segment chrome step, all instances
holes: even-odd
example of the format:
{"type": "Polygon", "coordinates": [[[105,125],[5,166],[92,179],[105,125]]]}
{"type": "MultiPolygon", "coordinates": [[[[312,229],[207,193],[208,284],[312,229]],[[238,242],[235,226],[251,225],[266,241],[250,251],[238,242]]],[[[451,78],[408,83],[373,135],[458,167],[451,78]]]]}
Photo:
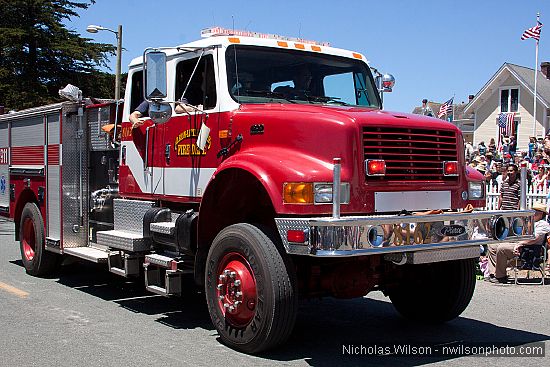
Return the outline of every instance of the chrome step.
{"type": "Polygon", "coordinates": [[[151,232],[153,232],[161,234],[173,236],[175,231],[175,222],[155,222],[157,223],[152,223],[150,224],[150,228],[151,232]]]}
{"type": "Polygon", "coordinates": [[[140,266],[143,261],[143,256],[134,254],[127,254],[121,251],[110,251],[108,254],[108,265],[109,271],[115,274],[126,277],[139,276],[141,268],[140,266]]]}
{"type": "Polygon", "coordinates": [[[179,259],[159,254],[146,254],[144,260],[145,286],[148,291],[164,296],[181,295],[182,279],[184,272],[179,268],[183,261],[179,259]]]}
{"type": "Polygon", "coordinates": [[[97,263],[107,263],[108,255],[107,251],[91,247],[80,247],[64,248],[63,253],[97,263]]]}
{"type": "Polygon", "coordinates": [[[143,237],[143,235],[137,233],[118,230],[111,230],[107,231],[97,231],[97,244],[116,249],[132,252],[141,252],[150,250],[150,240],[143,237]]]}
{"type": "Polygon", "coordinates": [[[177,266],[177,262],[174,258],[158,254],[149,254],[145,255],[145,263],[150,263],[154,265],[169,269],[173,268],[173,267],[177,266]]]}

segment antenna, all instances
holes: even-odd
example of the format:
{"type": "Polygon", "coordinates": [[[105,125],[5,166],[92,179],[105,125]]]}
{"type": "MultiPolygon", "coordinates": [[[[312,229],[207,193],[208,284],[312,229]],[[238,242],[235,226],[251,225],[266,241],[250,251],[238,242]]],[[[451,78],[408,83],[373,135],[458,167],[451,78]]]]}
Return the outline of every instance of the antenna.
{"type": "Polygon", "coordinates": [[[234,17],[232,14],[231,18],[232,16],[232,27],[234,33],[235,30],[235,24],[234,17]]]}

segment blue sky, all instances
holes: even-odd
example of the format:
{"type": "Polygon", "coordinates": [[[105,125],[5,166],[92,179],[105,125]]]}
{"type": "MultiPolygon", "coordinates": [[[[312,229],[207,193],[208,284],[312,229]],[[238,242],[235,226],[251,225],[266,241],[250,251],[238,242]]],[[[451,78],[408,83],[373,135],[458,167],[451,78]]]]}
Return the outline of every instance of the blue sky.
{"type": "MultiPolygon", "coordinates": [[[[541,21],[544,25],[539,46],[539,62],[550,61],[550,0],[464,0],[460,1],[442,0],[408,1],[404,0],[316,1],[261,0],[251,1],[212,1],[192,2],[180,0],[97,0],[96,4],[66,24],[69,28],[96,41],[115,44],[115,37],[111,32],[86,33],[86,25],[95,24],[114,29],[121,23],[123,27],[123,51],[122,68],[125,72],[131,59],[140,55],[146,47],[179,45],[199,38],[201,29],[216,25],[232,28],[234,20],[235,28],[329,42],[332,46],[356,51],[365,55],[373,66],[384,72],[392,73],[396,79],[395,91],[384,95],[385,110],[410,112],[424,98],[434,101],[443,102],[455,95],[455,102],[467,101],[468,94],[476,94],[505,61],[532,68],[535,64],[535,42],[532,38],[521,42],[520,37],[524,30],[535,25],[537,12],[541,12],[541,21]]],[[[110,67],[114,71],[114,56],[110,67]]]]}

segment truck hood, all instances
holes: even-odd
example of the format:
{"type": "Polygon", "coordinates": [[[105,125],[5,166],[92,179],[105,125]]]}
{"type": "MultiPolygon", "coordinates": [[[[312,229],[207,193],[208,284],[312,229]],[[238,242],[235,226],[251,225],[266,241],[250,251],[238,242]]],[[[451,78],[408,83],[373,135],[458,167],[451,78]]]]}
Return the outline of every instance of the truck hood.
{"type": "Polygon", "coordinates": [[[273,114],[282,113],[294,117],[297,115],[310,115],[309,118],[318,118],[324,120],[328,119],[338,121],[342,123],[346,122],[364,124],[372,124],[376,125],[381,124],[388,126],[400,127],[412,125],[417,128],[423,126],[433,129],[458,130],[453,124],[436,118],[406,113],[386,111],[372,108],[361,107],[341,106],[298,104],[286,104],[273,103],[269,104],[242,104],[239,111],[247,113],[255,113],[268,112],[273,114]]]}

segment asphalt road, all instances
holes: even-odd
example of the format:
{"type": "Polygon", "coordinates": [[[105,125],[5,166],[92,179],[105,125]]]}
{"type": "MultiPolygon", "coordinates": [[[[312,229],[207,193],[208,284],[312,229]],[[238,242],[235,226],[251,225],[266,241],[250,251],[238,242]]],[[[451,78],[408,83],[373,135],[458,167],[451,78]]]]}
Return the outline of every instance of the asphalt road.
{"type": "Polygon", "coordinates": [[[511,365],[525,367],[550,365],[550,285],[534,286],[494,285],[478,280],[473,301],[461,317],[444,325],[433,326],[419,325],[406,321],[395,312],[390,302],[378,291],[362,299],[348,300],[314,300],[302,302],[295,330],[288,343],[278,350],[259,356],[250,356],[236,352],[219,343],[204,302],[199,299],[169,299],[144,292],[142,285],[108,273],[103,267],[88,263],[77,263],[66,266],[54,277],[45,279],[26,275],[20,260],[19,245],[13,241],[13,223],[0,222],[0,366],[228,366],[271,366],[275,365],[320,366],[421,366],[425,365],[450,366],[478,365],[486,367],[511,365]],[[519,346],[536,342],[544,342],[547,357],[490,357],[428,356],[424,355],[403,357],[395,354],[380,356],[372,354],[373,347],[393,345],[402,346],[415,342],[417,346],[462,345],[470,342],[495,343],[508,343],[519,346]]]}

